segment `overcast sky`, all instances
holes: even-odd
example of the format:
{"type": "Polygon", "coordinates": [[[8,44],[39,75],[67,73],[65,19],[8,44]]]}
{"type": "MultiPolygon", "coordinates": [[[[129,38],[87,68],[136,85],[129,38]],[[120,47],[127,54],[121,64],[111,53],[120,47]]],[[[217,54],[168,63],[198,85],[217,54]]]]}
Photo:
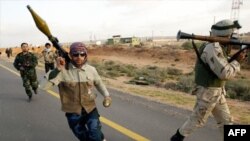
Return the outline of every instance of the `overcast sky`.
{"type": "MultiPolygon", "coordinates": [[[[124,37],[136,36],[140,37],[163,36],[176,36],[178,30],[182,30],[183,32],[192,33],[199,35],[208,35],[211,26],[214,22],[224,19],[229,19],[231,14],[232,0],[0,0],[0,47],[20,46],[21,42],[27,42],[36,45],[43,44],[48,41],[47,37],[38,30],[26,6],[30,5],[36,13],[46,21],[53,35],[58,38],[60,42],[72,42],[77,41],[106,39],[112,37],[112,35],[120,35],[124,37]]],[[[244,0],[242,5],[240,7],[240,12],[239,21],[243,28],[240,31],[241,33],[250,31],[250,0],[244,0]]]]}

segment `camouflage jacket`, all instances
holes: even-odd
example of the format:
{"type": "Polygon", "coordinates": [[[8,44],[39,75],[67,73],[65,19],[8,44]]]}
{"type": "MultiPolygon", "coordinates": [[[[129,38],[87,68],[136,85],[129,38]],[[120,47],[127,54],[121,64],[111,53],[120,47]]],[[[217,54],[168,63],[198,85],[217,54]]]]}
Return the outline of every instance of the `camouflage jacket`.
{"type": "Polygon", "coordinates": [[[42,53],[44,58],[45,63],[54,63],[54,59],[55,60],[57,56],[56,53],[51,50],[50,51],[46,51],[46,48],[45,51],[44,49],[42,53]]]}
{"type": "Polygon", "coordinates": [[[15,68],[19,71],[20,71],[21,75],[23,74],[27,74],[31,73],[35,71],[35,67],[36,67],[38,63],[37,58],[33,53],[29,52],[27,54],[23,54],[23,52],[22,52],[18,54],[17,55],[15,59],[13,64],[15,68]]]}
{"type": "Polygon", "coordinates": [[[233,78],[240,70],[240,63],[235,60],[229,63],[226,56],[224,54],[225,51],[223,49],[219,44],[220,43],[211,43],[207,44],[201,55],[201,59],[202,59],[204,63],[208,64],[211,70],[216,74],[219,79],[226,80],[233,78]]]}

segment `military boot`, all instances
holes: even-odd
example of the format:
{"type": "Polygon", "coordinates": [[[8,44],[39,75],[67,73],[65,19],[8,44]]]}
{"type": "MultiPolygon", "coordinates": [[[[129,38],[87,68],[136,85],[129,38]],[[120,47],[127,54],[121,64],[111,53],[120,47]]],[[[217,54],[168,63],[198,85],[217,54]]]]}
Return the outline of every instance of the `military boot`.
{"type": "Polygon", "coordinates": [[[28,102],[30,102],[32,98],[32,95],[29,95],[28,98],[28,102]]]}
{"type": "Polygon", "coordinates": [[[28,97],[28,102],[30,102],[32,98],[32,91],[30,89],[26,89],[26,93],[28,97]]]}
{"type": "Polygon", "coordinates": [[[35,94],[38,94],[37,89],[38,88],[34,89],[33,90],[35,94]]]}
{"type": "Polygon", "coordinates": [[[183,141],[185,137],[179,133],[179,128],[176,133],[177,134],[175,134],[171,137],[170,141],[183,141]]]}

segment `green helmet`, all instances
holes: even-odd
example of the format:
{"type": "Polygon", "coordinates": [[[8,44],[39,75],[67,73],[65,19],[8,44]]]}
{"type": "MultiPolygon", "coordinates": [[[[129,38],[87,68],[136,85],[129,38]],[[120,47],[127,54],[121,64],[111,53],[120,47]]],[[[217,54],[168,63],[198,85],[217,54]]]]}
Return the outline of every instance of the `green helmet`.
{"type": "Polygon", "coordinates": [[[222,20],[216,23],[217,24],[212,25],[211,30],[211,35],[214,36],[229,36],[233,34],[231,33],[233,33],[235,29],[240,29],[241,27],[238,22],[239,21],[224,20],[222,20]]]}

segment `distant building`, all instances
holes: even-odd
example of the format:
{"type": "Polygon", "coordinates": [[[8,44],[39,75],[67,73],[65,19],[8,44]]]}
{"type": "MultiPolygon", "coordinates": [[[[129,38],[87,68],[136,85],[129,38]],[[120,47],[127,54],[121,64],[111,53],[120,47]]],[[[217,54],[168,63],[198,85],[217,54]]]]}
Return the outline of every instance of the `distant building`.
{"type": "Polygon", "coordinates": [[[113,38],[113,44],[117,44],[121,43],[121,36],[119,35],[114,35],[113,38]]]}
{"type": "Polygon", "coordinates": [[[128,44],[132,46],[137,46],[141,44],[141,42],[140,38],[136,37],[127,37],[121,38],[121,36],[119,35],[114,35],[113,38],[109,38],[107,41],[107,44],[110,45],[124,44],[128,44]]]}
{"type": "Polygon", "coordinates": [[[113,45],[114,44],[113,39],[114,38],[109,38],[111,39],[107,39],[107,44],[109,45],[113,45]]]}

